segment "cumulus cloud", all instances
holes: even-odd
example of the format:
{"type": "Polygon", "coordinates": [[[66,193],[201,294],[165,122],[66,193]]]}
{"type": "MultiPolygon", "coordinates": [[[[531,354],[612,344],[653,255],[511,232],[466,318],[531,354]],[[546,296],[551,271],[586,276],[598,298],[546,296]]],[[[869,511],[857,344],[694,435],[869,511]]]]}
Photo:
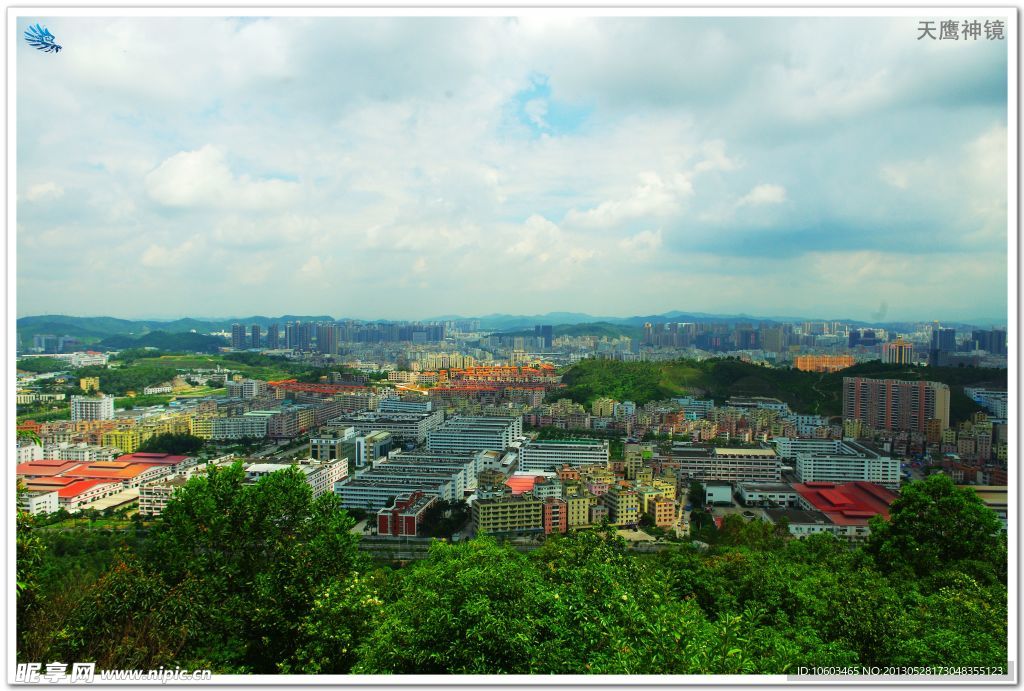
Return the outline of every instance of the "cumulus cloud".
{"type": "Polygon", "coordinates": [[[766,184],[759,184],[753,188],[750,192],[738,201],[738,206],[776,204],[780,204],[786,201],[786,189],[780,185],[766,184]]]}
{"type": "Polygon", "coordinates": [[[236,209],[261,209],[279,207],[295,202],[298,198],[299,184],[273,179],[254,180],[248,174],[234,175],[227,165],[223,150],[208,144],[198,150],[179,152],[164,161],[145,177],[146,188],[151,198],[161,204],[174,207],[216,207],[236,209]]]}
{"type": "Polygon", "coordinates": [[[853,318],[842,293],[790,287],[800,258],[818,257],[830,268],[869,260],[893,267],[924,251],[938,258],[929,270],[940,278],[926,293],[914,271],[859,286],[873,312],[882,293],[906,296],[905,313],[942,319],[935,306],[960,304],[956,254],[972,267],[972,299],[990,314],[1006,310],[1006,51],[998,42],[978,41],[966,53],[907,41],[906,18],[536,17],[515,18],[59,18],[54,33],[75,36],[75,50],[61,54],[60,70],[18,43],[18,223],[18,313],[95,312],[95,304],[116,304],[125,314],[194,313],[337,311],[343,294],[345,316],[424,317],[440,312],[584,311],[629,314],[676,308],[773,314],[820,306],[853,318]],[[379,270],[390,262],[410,275],[405,289],[380,289],[379,270]],[[132,265],[152,270],[130,287],[115,276],[132,265]],[[159,266],[178,271],[173,292],[159,266]],[[980,269],[1001,250],[1003,268],[980,269]],[[310,291],[310,283],[329,280],[332,291],[310,291]],[[108,281],[86,280],[109,269],[108,281]]]}
{"type": "Polygon", "coordinates": [[[665,177],[650,171],[639,174],[639,182],[625,197],[605,201],[594,208],[584,211],[571,210],[566,217],[566,223],[587,227],[600,228],[611,228],[624,221],[638,218],[661,217],[673,214],[679,211],[682,201],[693,193],[693,187],[688,177],[682,173],[675,173],[665,177]]]}
{"type": "Polygon", "coordinates": [[[642,254],[647,254],[656,250],[662,246],[662,231],[659,229],[655,231],[647,230],[621,240],[618,243],[620,248],[628,252],[642,254]]]}

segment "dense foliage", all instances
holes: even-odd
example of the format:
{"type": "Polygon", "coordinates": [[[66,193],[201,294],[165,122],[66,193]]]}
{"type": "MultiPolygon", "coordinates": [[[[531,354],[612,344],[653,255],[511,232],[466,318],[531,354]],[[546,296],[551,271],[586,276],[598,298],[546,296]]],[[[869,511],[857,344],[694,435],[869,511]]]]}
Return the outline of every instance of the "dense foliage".
{"type": "Polygon", "coordinates": [[[138,337],[123,335],[116,335],[105,338],[97,346],[104,349],[141,348],[151,347],[163,350],[178,350],[182,351],[215,353],[227,344],[223,337],[194,333],[169,333],[165,331],[154,331],[138,337]]]}
{"type": "Polygon", "coordinates": [[[141,444],[137,450],[141,452],[152,452],[187,455],[193,455],[203,448],[205,441],[201,438],[188,434],[165,433],[153,436],[141,444]]]}
{"type": "Polygon", "coordinates": [[[842,381],[845,376],[937,381],[951,386],[951,418],[954,423],[966,419],[980,408],[963,393],[963,386],[978,385],[1006,387],[1007,370],[969,367],[920,367],[884,364],[878,361],[859,364],[835,373],[826,374],[800,371],[795,369],[766,367],[728,358],[699,361],[682,359],[668,362],[625,362],[588,358],[572,366],[562,377],[567,388],[551,393],[552,398],[568,398],[588,406],[601,396],[641,403],[683,395],[700,395],[722,402],[732,396],[769,396],[779,398],[798,411],[834,416],[842,414],[842,381]]]}
{"type": "Polygon", "coordinates": [[[69,366],[67,362],[55,358],[43,357],[36,358],[27,358],[16,361],[16,369],[24,371],[38,373],[44,373],[68,370],[69,366]]]}
{"type": "Polygon", "coordinates": [[[116,537],[85,541],[73,556],[80,567],[92,548],[97,552],[93,573],[58,574],[71,557],[66,536],[39,541],[39,528],[18,529],[19,659],[97,660],[101,667],[207,666],[220,673],[469,673],[744,674],[792,672],[798,666],[894,665],[1005,666],[1007,659],[1006,537],[973,493],[960,491],[941,475],[910,485],[864,548],[852,549],[826,533],[798,540],[776,527],[730,515],[719,530],[708,528],[709,548],[703,551],[681,544],[654,555],[633,553],[611,528],[550,537],[541,548],[526,554],[486,536],[456,544],[434,541],[426,558],[397,570],[373,569],[358,548],[352,520],[330,494],[314,501],[300,473],[283,471],[247,485],[238,465],[191,480],[176,496],[141,547],[126,541],[119,555],[109,551],[116,537]]]}

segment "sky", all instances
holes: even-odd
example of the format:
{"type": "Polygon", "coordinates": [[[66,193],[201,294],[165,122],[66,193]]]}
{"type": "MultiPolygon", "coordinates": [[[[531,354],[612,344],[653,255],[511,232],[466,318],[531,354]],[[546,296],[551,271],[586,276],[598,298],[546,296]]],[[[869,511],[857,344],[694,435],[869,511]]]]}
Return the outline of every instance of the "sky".
{"type": "Polygon", "coordinates": [[[940,17],[831,18],[533,17],[202,17],[21,17],[18,36],[31,24],[44,24],[64,49],[50,54],[17,44],[17,313],[154,317],[307,314],[393,319],[570,311],[612,316],[655,314],[671,310],[885,320],[1004,318],[1007,313],[1007,41],[919,39],[918,21],[940,17]]]}

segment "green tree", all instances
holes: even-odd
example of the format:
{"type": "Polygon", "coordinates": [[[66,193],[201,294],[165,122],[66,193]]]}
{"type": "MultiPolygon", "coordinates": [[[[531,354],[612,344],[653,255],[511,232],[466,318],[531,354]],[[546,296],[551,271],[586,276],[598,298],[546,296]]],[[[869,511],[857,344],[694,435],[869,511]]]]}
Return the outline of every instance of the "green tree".
{"type": "Polygon", "coordinates": [[[866,548],[883,570],[890,572],[908,571],[919,577],[926,576],[958,563],[966,562],[973,563],[973,567],[965,564],[965,568],[993,572],[1002,582],[1006,581],[1006,545],[998,518],[971,489],[957,488],[946,474],[936,474],[905,486],[892,505],[888,522],[876,516],[871,522],[871,533],[866,548]]]}
{"type": "Polygon", "coordinates": [[[215,668],[266,673],[277,671],[277,663],[293,657],[299,628],[313,605],[317,591],[333,581],[347,579],[352,572],[365,570],[365,558],[357,550],[358,537],[349,532],[355,524],[330,493],[315,500],[303,475],[296,467],[274,473],[248,485],[240,462],[228,468],[211,468],[205,476],[191,479],[170,501],[150,542],[148,553],[156,568],[172,586],[192,579],[196,584],[193,595],[202,606],[203,624],[198,631],[194,649],[215,668]]]}
{"type": "Polygon", "coordinates": [[[188,434],[165,433],[156,435],[148,439],[139,446],[138,451],[143,452],[155,452],[173,454],[193,455],[199,452],[203,447],[206,441],[201,438],[188,434]]]}

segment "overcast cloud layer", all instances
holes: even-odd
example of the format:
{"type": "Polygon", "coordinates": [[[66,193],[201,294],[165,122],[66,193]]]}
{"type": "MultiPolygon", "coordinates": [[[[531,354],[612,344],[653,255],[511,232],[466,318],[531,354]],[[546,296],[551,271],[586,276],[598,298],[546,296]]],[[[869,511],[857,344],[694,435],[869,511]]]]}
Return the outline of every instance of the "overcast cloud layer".
{"type": "Polygon", "coordinates": [[[917,41],[917,18],[853,19],[521,18],[23,19],[47,25],[64,51],[46,55],[20,41],[17,50],[17,282],[19,315],[54,313],[140,317],[312,313],[368,318],[421,318],[439,314],[534,313],[561,310],[623,316],[672,310],[875,318],[912,319],[1005,318],[1007,307],[1007,42],[917,41]]]}

